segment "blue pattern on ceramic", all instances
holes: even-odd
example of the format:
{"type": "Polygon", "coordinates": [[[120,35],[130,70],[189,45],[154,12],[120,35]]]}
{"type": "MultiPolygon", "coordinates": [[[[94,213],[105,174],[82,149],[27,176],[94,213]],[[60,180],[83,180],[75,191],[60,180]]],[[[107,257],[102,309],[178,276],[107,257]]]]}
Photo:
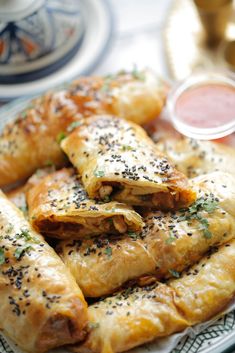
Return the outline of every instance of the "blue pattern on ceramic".
{"type": "Polygon", "coordinates": [[[10,22],[1,26],[0,33],[0,77],[4,77],[14,76],[12,79],[17,76],[17,80],[20,79],[19,75],[23,75],[29,72],[33,72],[38,71],[54,64],[58,67],[58,61],[71,58],[71,54],[81,41],[85,29],[82,16],[80,9],[78,0],[66,0],[66,2],[59,0],[45,0],[45,4],[37,11],[26,18],[16,22],[10,22]]]}

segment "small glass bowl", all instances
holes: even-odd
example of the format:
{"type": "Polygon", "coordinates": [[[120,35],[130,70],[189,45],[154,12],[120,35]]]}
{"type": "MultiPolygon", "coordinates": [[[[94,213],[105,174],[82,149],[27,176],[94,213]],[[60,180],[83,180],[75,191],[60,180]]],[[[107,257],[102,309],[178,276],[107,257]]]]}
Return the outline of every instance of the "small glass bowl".
{"type": "Polygon", "coordinates": [[[204,86],[208,84],[221,84],[235,89],[235,81],[230,75],[226,75],[222,73],[218,72],[213,72],[209,73],[199,73],[191,76],[182,82],[181,82],[174,87],[169,94],[167,102],[167,114],[176,129],[181,133],[189,137],[197,139],[208,140],[216,139],[224,137],[234,132],[235,132],[235,111],[233,121],[231,122],[214,127],[205,127],[199,128],[191,125],[181,120],[180,116],[177,116],[176,109],[176,104],[181,95],[187,91],[193,88],[204,86]]]}

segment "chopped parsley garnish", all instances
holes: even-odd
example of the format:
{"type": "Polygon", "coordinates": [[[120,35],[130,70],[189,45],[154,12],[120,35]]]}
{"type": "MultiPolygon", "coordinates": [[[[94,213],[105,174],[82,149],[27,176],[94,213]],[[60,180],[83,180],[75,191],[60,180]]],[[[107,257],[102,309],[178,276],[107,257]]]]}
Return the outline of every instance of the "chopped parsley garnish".
{"type": "Polygon", "coordinates": [[[14,228],[13,223],[12,225],[11,222],[6,230],[7,235],[8,234],[11,233],[14,228]]]}
{"type": "Polygon", "coordinates": [[[5,253],[3,248],[0,248],[0,265],[4,264],[5,262],[5,253]]]}
{"type": "Polygon", "coordinates": [[[22,112],[21,111],[20,117],[23,119],[25,119],[27,116],[28,111],[26,110],[22,112]]]}
{"type": "Polygon", "coordinates": [[[104,82],[101,88],[101,92],[108,92],[111,87],[110,88],[111,81],[115,79],[117,77],[114,75],[108,74],[110,75],[106,75],[104,78],[104,82]]]}
{"type": "Polygon", "coordinates": [[[145,76],[143,72],[137,70],[137,69],[136,65],[135,65],[132,71],[132,77],[138,80],[145,81],[145,76]]]}
{"type": "Polygon", "coordinates": [[[109,257],[113,256],[112,255],[112,248],[108,246],[108,247],[105,248],[104,253],[109,257]]]}
{"type": "Polygon", "coordinates": [[[67,131],[70,132],[71,132],[76,128],[82,125],[82,121],[76,121],[72,122],[67,128],[67,131]]]}
{"type": "Polygon", "coordinates": [[[63,132],[61,132],[57,135],[56,140],[59,144],[63,139],[67,138],[66,137],[66,134],[63,132]]]}
{"type": "Polygon", "coordinates": [[[178,278],[180,277],[180,273],[177,271],[173,269],[170,269],[169,272],[173,277],[178,278]]]}
{"type": "Polygon", "coordinates": [[[128,145],[127,145],[122,145],[122,151],[130,151],[134,149],[130,146],[128,145]]]}
{"type": "Polygon", "coordinates": [[[138,236],[139,235],[134,232],[129,231],[128,234],[129,237],[135,240],[137,239],[138,236]]]}
{"type": "Polygon", "coordinates": [[[28,210],[28,209],[27,205],[23,205],[18,208],[25,214],[27,214],[28,210]]]}
{"type": "Polygon", "coordinates": [[[212,213],[218,206],[218,202],[214,199],[212,195],[209,196],[211,197],[206,198],[202,197],[198,198],[188,209],[189,213],[193,214],[199,211],[203,211],[203,210],[209,213],[212,213]]]}
{"type": "Polygon", "coordinates": [[[89,322],[88,324],[88,328],[92,330],[93,329],[99,328],[100,324],[99,323],[95,323],[89,322]]]}
{"type": "Polygon", "coordinates": [[[188,221],[188,224],[190,220],[195,220],[199,221],[200,225],[198,229],[202,231],[205,238],[209,239],[213,236],[209,229],[209,223],[207,219],[200,214],[200,212],[204,211],[210,214],[211,213],[217,208],[218,208],[218,199],[215,199],[213,195],[212,194],[206,198],[202,197],[198,198],[188,209],[182,209],[179,211],[183,214],[178,218],[180,222],[181,221],[188,221]]]}
{"type": "Polygon", "coordinates": [[[165,241],[166,244],[170,244],[174,242],[176,239],[176,238],[171,232],[170,235],[165,241]]]}
{"type": "Polygon", "coordinates": [[[104,171],[100,170],[96,170],[95,172],[94,170],[94,175],[97,177],[103,177],[105,175],[104,171]]]}
{"type": "Polygon", "coordinates": [[[16,238],[19,239],[21,238],[22,239],[23,237],[26,242],[30,241],[37,244],[40,243],[40,240],[35,237],[32,237],[29,230],[27,229],[21,229],[20,233],[16,234],[16,238]]]}
{"type": "Polygon", "coordinates": [[[14,253],[14,255],[17,260],[21,259],[22,256],[27,252],[32,249],[33,249],[31,245],[26,244],[24,245],[23,245],[17,248],[16,249],[14,253]]]}
{"type": "Polygon", "coordinates": [[[110,202],[110,198],[107,194],[102,200],[106,203],[110,202]]]}
{"type": "Polygon", "coordinates": [[[106,82],[106,80],[101,88],[102,93],[103,92],[107,92],[108,91],[110,87],[109,82],[106,82]]]}
{"type": "Polygon", "coordinates": [[[21,232],[15,236],[17,237],[15,238],[23,238],[27,241],[31,240],[32,238],[29,232],[29,230],[25,229],[21,229],[21,232]]]}
{"type": "Polygon", "coordinates": [[[44,162],[46,163],[45,164],[44,163],[45,167],[50,167],[54,166],[54,163],[52,161],[48,160],[44,162]]]}

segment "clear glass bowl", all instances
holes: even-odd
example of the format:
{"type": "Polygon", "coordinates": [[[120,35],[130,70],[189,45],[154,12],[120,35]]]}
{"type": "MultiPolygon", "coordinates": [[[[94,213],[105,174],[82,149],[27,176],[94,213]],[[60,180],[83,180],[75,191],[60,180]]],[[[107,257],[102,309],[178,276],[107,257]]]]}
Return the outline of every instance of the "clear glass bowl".
{"type": "Polygon", "coordinates": [[[181,96],[182,94],[195,87],[204,86],[208,84],[220,84],[225,85],[231,87],[235,89],[235,80],[229,75],[225,75],[224,73],[216,72],[209,73],[199,73],[191,76],[182,82],[173,87],[168,97],[167,106],[167,114],[172,122],[175,128],[181,133],[187,136],[192,138],[208,140],[221,138],[230,134],[235,131],[235,111],[234,114],[234,118],[231,122],[214,127],[196,127],[191,125],[182,120],[180,116],[177,115],[176,110],[176,105],[177,101],[181,96]]]}

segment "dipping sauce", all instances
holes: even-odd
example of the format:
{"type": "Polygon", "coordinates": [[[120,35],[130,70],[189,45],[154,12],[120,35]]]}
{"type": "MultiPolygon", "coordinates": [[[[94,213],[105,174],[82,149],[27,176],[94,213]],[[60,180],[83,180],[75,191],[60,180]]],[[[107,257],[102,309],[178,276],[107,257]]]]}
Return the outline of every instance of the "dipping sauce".
{"type": "Polygon", "coordinates": [[[192,87],[186,90],[180,95],[176,101],[175,110],[178,119],[183,123],[196,128],[215,128],[235,121],[235,88],[228,85],[217,83],[208,84],[192,87]]]}

